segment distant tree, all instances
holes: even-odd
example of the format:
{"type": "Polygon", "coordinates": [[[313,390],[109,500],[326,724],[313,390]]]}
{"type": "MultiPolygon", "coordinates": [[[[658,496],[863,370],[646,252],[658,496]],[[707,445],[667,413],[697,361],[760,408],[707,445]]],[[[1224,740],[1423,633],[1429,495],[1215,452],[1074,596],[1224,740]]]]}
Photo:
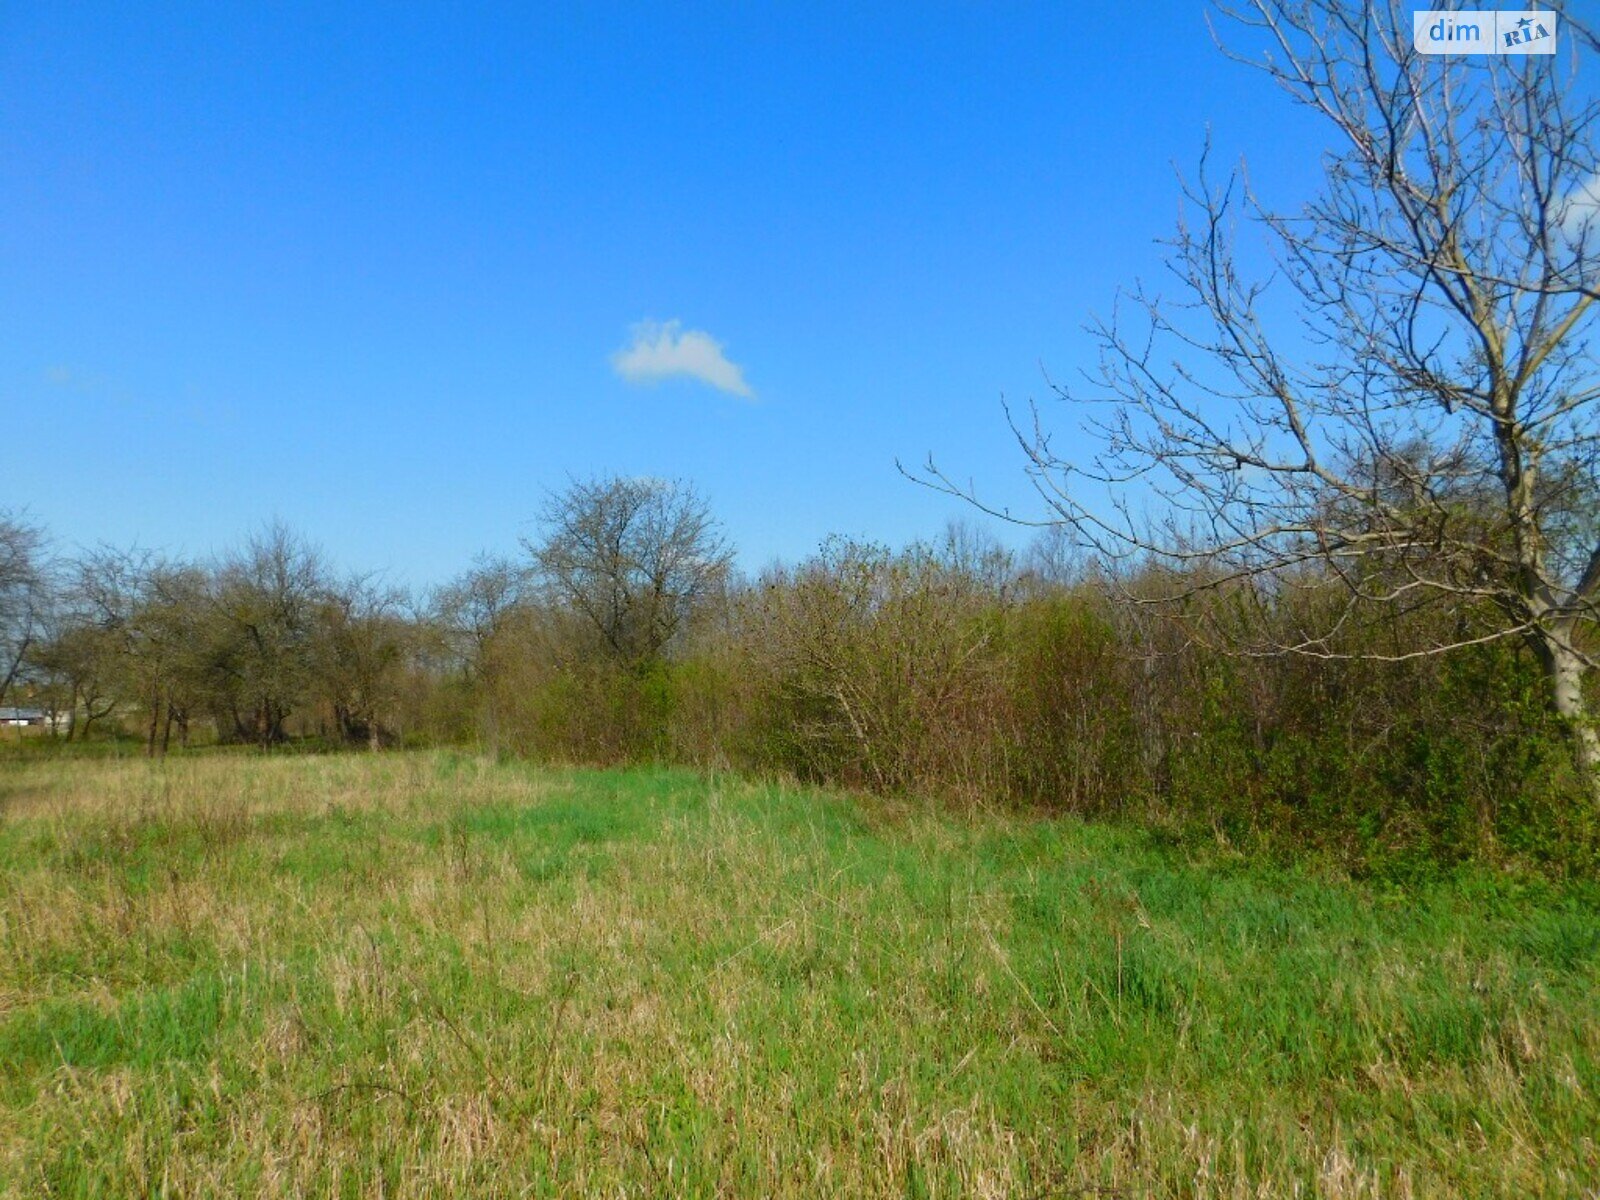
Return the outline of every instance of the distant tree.
{"type": "Polygon", "coordinates": [[[657,659],[683,626],[692,609],[725,580],[733,556],[706,501],[688,483],[616,477],[575,483],[547,500],[542,513],[543,539],[525,544],[551,599],[572,609],[594,631],[607,655],[632,668],[657,659]]]}
{"type": "Polygon", "coordinates": [[[478,678],[487,662],[490,644],[503,629],[509,616],[528,601],[534,572],[528,566],[504,557],[482,555],[477,558],[470,569],[432,593],[430,605],[431,618],[443,635],[450,659],[468,681],[478,678]]]}
{"type": "Polygon", "coordinates": [[[1003,596],[1015,582],[1017,573],[1015,557],[990,530],[963,519],[954,519],[947,522],[943,537],[936,546],[938,555],[958,577],[980,583],[999,597],[1003,596]]]}
{"type": "Polygon", "coordinates": [[[248,540],[244,548],[224,561],[216,571],[213,600],[225,640],[219,648],[218,668],[227,681],[227,703],[237,733],[265,748],[286,738],[285,720],[305,699],[312,686],[318,611],[329,595],[329,573],[318,550],[285,526],[276,522],[248,540]]]}
{"type": "Polygon", "coordinates": [[[148,604],[143,616],[147,635],[159,645],[163,672],[162,749],[163,753],[175,724],[182,744],[187,746],[191,721],[197,712],[218,710],[228,682],[220,665],[226,661],[229,631],[216,604],[213,573],[197,563],[161,563],[148,580],[148,604]]]}
{"type": "Polygon", "coordinates": [[[502,680],[512,654],[507,634],[515,618],[528,610],[533,600],[535,571],[530,565],[499,556],[479,555],[470,569],[432,593],[429,606],[430,623],[445,651],[445,659],[479,720],[479,731],[491,753],[499,752],[502,721],[502,680]]]}
{"type": "Polygon", "coordinates": [[[384,719],[397,705],[412,629],[405,615],[407,600],[404,592],[367,577],[357,577],[327,588],[318,610],[316,641],[312,651],[313,671],[332,710],[341,737],[349,743],[362,743],[377,751],[392,734],[384,719]]]}
{"type": "Polygon", "coordinates": [[[81,614],[74,613],[57,622],[51,633],[37,644],[30,657],[55,713],[66,718],[66,740],[87,736],[95,723],[114,714],[118,701],[118,681],[125,667],[118,638],[81,614]]]}
{"type": "MultiPolygon", "coordinates": [[[[1600,745],[1586,688],[1600,660],[1593,636],[1600,600],[1600,538],[1592,504],[1600,486],[1599,370],[1589,332],[1600,290],[1600,103],[1592,86],[1577,87],[1576,64],[1595,42],[1563,12],[1561,55],[1422,55],[1412,47],[1412,5],[1389,0],[1243,0],[1220,11],[1259,51],[1229,53],[1258,67],[1328,131],[1321,193],[1293,213],[1269,208],[1238,175],[1216,183],[1203,161],[1168,261],[1176,296],[1143,289],[1095,328],[1103,354],[1088,391],[1060,388],[1061,399],[1104,406],[1086,424],[1099,452],[1063,454],[1038,410],[1012,425],[1049,514],[1103,556],[1176,566],[1166,600],[1245,583],[1268,605],[1298,589],[1337,589],[1316,625],[1263,622],[1278,637],[1258,650],[1323,657],[1413,658],[1509,638],[1526,646],[1542,666],[1548,694],[1600,803],[1600,745]],[[1410,608],[1443,605],[1464,619],[1410,624],[1433,635],[1380,651],[1342,638],[1361,608],[1410,608]],[[1271,266],[1256,273],[1236,247],[1239,224],[1261,233],[1271,266]]],[[[930,463],[925,481],[977,501],[930,463]]]]}
{"type": "Polygon", "coordinates": [[[40,635],[50,598],[50,578],[43,531],[20,516],[0,511],[0,702],[4,701],[21,674],[31,649],[40,635]]]}
{"type": "MultiPolygon", "coordinates": [[[[103,696],[103,705],[122,698],[141,707],[146,714],[145,731],[146,753],[152,756],[166,751],[174,725],[186,743],[192,708],[216,686],[214,654],[217,638],[208,577],[197,565],[167,561],[149,551],[103,548],[84,554],[73,564],[67,596],[71,637],[60,649],[70,655],[61,665],[76,672],[80,689],[95,685],[103,696]]],[[[97,718],[91,709],[85,712],[90,722],[97,718]]],[[[79,692],[86,705],[90,696],[79,692]]]]}
{"type": "Polygon", "coordinates": [[[1047,588],[1062,586],[1081,581],[1089,568],[1080,539],[1075,536],[1069,527],[1058,524],[1051,524],[1038,531],[1027,551],[1025,559],[1025,574],[1030,581],[1047,588]]]}

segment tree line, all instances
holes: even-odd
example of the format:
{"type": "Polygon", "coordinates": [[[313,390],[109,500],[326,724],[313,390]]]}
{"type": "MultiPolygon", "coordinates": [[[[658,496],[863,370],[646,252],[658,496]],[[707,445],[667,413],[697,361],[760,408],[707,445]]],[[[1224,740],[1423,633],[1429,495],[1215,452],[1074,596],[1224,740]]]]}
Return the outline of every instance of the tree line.
{"type": "Polygon", "coordinates": [[[1582,769],[1528,647],[1492,638],[1442,656],[1398,657],[1392,650],[1496,621],[1492,605],[1372,608],[1340,625],[1332,658],[1259,653],[1344,603],[1339,580],[1274,590],[1251,578],[1195,590],[1185,606],[1128,601],[1170,594],[1174,569],[1151,563],[1129,571],[1083,556],[1061,529],[1017,553],[970,524],[902,549],[834,538],[806,561],[743,577],[707,501],[685,483],[614,478],[577,482],[545,503],[539,532],[511,556],[482,556],[455,579],[420,596],[336,569],[305,538],[272,525],[211,563],[104,549],[47,561],[43,534],[13,516],[3,526],[6,544],[34,553],[30,572],[7,567],[4,649],[16,661],[8,696],[64,714],[57,741],[133,736],[150,756],[204,743],[455,746],[564,763],[674,762],[886,793],[922,802],[1120,817],[1225,843],[1324,853],[1354,868],[1512,857],[1573,869],[1593,864],[1597,842],[1582,769]]]}
{"type": "Polygon", "coordinates": [[[389,689],[416,646],[416,618],[404,593],[368,577],[338,575],[310,542],[281,525],[270,526],[215,562],[182,561],[147,551],[100,548],[69,557],[46,557],[44,533],[16,517],[0,517],[0,539],[12,568],[1,584],[0,642],[11,665],[9,693],[49,712],[52,729],[69,741],[137,724],[151,756],[190,742],[195,727],[204,725],[207,741],[254,743],[265,748],[288,740],[294,717],[342,741],[379,744],[389,735],[384,724],[393,695],[389,689]]]}

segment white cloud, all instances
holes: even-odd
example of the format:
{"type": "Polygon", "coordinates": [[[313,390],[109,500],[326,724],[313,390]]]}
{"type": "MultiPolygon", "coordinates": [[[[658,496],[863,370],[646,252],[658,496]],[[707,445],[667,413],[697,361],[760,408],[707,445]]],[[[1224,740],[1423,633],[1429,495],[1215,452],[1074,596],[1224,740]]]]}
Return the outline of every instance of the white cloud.
{"type": "Polygon", "coordinates": [[[652,383],[672,377],[684,376],[696,379],[727,393],[753,399],[755,394],[745,381],[742,368],[725,357],[721,343],[703,330],[683,330],[679,320],[665,322],[643,321],[631,327],[629,344],[612,355],[612,366],[623,379],[637,383],[652,383]]]}
{"type": "Polygon", "coordinates": [[[1600,229],[1600,173],[1596,173],[1555,204],[1555,216],[1558,226],[1570,241],[1586,250],[1590,249],[1588,243],[1600,229]]]}
{"type": "Polygon", "coordinates": [[[1554,228],[1553,251],[1563,272],[1570,277],[1568,281],[1572,286],[1591,285],[1600,275],[1600,171],[1593,174],[1552,203],[1549,216],[1554,228]]]}

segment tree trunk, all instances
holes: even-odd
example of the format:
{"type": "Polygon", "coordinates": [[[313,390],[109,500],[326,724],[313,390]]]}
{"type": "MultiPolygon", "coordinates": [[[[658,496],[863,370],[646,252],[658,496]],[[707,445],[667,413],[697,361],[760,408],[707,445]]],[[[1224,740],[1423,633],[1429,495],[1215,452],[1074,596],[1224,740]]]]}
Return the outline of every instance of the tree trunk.
{"type": "Polygon", "coordinates": [[[1581,659],[1568,643],[1548,634],[1536,641],[1535,649],[1545,672],[1552,707],[1562,720],[1573,749],[1574,756],[1591,799],[1600,806],[1600,741],[1583,687],[1585,667],[1581,659]]]}
{"type": "Polygon", "coordinates": [[[159,699],[153,698],[151,702],[151,713],[147,736],[146,751],[146,758],[155,758],[157,738],[162,706],[159,699]]]}
{"type": "Polygon", "coordinates": [[[20,666],[32,643],[32,636],[27,636],[22,639],[15,656],[9,665],[3,678],[0,682],[0,700],[3,700],[15,681],[20,670],[20,666]]]}

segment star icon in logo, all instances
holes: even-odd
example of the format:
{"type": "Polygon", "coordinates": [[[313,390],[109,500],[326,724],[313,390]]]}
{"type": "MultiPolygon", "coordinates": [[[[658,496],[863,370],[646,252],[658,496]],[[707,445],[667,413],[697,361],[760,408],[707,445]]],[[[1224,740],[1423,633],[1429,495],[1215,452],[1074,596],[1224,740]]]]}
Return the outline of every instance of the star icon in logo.
{"type": "Polygon", "coordinates": [[[1531,18],[1523,17],[1517,22],[1519,29],[1524,30],[1532,23],[1531,18]]]}

